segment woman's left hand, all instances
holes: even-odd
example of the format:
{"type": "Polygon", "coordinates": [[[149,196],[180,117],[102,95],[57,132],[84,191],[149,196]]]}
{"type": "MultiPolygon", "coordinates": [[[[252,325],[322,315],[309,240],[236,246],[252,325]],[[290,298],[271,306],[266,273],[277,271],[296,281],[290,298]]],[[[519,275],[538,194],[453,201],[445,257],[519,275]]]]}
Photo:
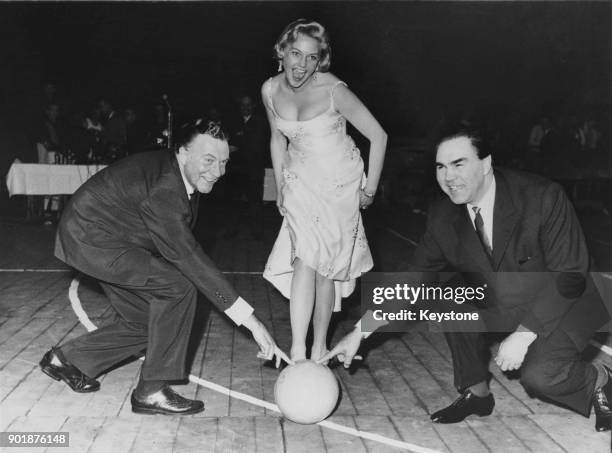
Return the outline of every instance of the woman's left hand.
{"type": "Polygon", "coordinates": [[[360,209],[366,209],[372,204],[374,200],[374,196],[370,196],[366,195],[364,190],[362,188],[359,192],[359,203],[360,209]]]}

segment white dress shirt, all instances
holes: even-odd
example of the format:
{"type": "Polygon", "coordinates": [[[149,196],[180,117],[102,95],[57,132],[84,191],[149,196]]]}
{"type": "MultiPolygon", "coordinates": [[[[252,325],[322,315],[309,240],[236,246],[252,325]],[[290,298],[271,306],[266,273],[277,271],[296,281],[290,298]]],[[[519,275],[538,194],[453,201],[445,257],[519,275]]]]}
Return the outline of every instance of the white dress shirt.
{"type": "Polygon", "coordinates": [[[176,155],[177,160],[179,168],[182,178],[188,197],[188,199],[191,199],[191,195],[195,192],[195,188],[190,184],[185,175],[183,166],[178,158],[178,155],[176,155]]]}

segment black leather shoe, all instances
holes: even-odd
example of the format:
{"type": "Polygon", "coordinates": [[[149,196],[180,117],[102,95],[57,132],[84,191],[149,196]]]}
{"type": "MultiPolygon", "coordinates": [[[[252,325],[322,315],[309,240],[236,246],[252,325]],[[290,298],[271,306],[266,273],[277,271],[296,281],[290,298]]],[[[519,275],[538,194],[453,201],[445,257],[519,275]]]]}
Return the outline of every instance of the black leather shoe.
{"type": "Polygon", "coordinates": [[[62,380],[74,391],[80,393],[87,393],[99,390],[100,384],[98,381],[87,376],[74,366],[68,362],[59,349],[51,348],[43,357],[39,363],[42,371],[49,376],[57,381],[62,380]],[[61,365],[52,364],[53,358],[57,358],[61,365]]]}
{"type": "Polygon", "coordinates": [[[487,416],[491,414],[495,404],[492,393],[484,397],[479,397],[473,394],[471,391],[467,390],[456,400],[449,406],[436,412],[431,415],[431,420],[435,423],[442,423],[446,424],[459,422],[463,420],[468,416],[473,414],[481,416],[487,416]]]}
{"type": "Polygon", "coordinates": [[[160,390],[144,397],[138,396],[133,391],[131,397],[132,411],[136,413],[149,414],[179,415],[195,414],[204,411],[204,402],[197,400],[191,400],[183,397],[166,385],[160,390]]]}
{"type": "Polygon", "coordinates": [[[596,389],[593,398],[593,404],[595,415],[596,415],[595,428],[598,432],[608,431],[612,429],[612,407],[609,402],[612,397],[612,376],[610,376],[610,372],[606,369],[608,373],[608,382],[602,387],[596,389]]]}

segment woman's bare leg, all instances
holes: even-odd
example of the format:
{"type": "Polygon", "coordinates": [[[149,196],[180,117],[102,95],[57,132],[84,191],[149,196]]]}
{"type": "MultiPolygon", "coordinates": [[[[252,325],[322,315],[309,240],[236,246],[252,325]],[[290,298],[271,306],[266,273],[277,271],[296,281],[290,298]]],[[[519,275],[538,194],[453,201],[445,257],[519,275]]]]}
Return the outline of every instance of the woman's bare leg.
{"type": "Polygon", "coordinates": [[[324,277],[317,273],[315,279],[315,303],[313,323],[313,344],[311,352],[311,359],[316,360],[327,352],[327,338],[328,330],[334,306],[335,292],[334,281],[324,277]]]}
{"type": "Polygon", "coordinates": [[[301,360],[306,358],[306,338],[310,321],[312,315],[315,297],[315,271],[306,265],[298,258],[296,258],[293,265],[293,275],[291,288],[290,311],[290,316],[292,332],[292,344],[290,354],[292,360],[301,360]]]}

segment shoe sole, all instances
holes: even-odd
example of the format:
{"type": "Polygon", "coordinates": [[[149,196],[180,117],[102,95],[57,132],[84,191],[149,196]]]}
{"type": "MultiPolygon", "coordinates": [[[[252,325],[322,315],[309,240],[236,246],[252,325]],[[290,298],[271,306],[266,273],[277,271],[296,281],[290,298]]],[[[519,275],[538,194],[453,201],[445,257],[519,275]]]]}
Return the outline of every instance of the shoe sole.
{"type": "Polygon", "coordinates": [[[132,406],[132,412],[140,414],[155,415],[190,415],[199,413],[204,411],[205,407],[200,408],[196,409],[191,409],[187,411],[177,412],[167,411],[162,409],[154,408],[144,408],[136,407],[132,406]]]}
{"type": "Polygon", "coordinates": [[[101,388],[100,387],[87,390],[79,390],[72,387],[69,382],[60,375],[50,366],[46,366],[39,364],[42,371],[44,373],[48,376],[57,381],[62,381],[71,388],[74,392],[79,393],[89,393],[97,391],[101,388]]]}

